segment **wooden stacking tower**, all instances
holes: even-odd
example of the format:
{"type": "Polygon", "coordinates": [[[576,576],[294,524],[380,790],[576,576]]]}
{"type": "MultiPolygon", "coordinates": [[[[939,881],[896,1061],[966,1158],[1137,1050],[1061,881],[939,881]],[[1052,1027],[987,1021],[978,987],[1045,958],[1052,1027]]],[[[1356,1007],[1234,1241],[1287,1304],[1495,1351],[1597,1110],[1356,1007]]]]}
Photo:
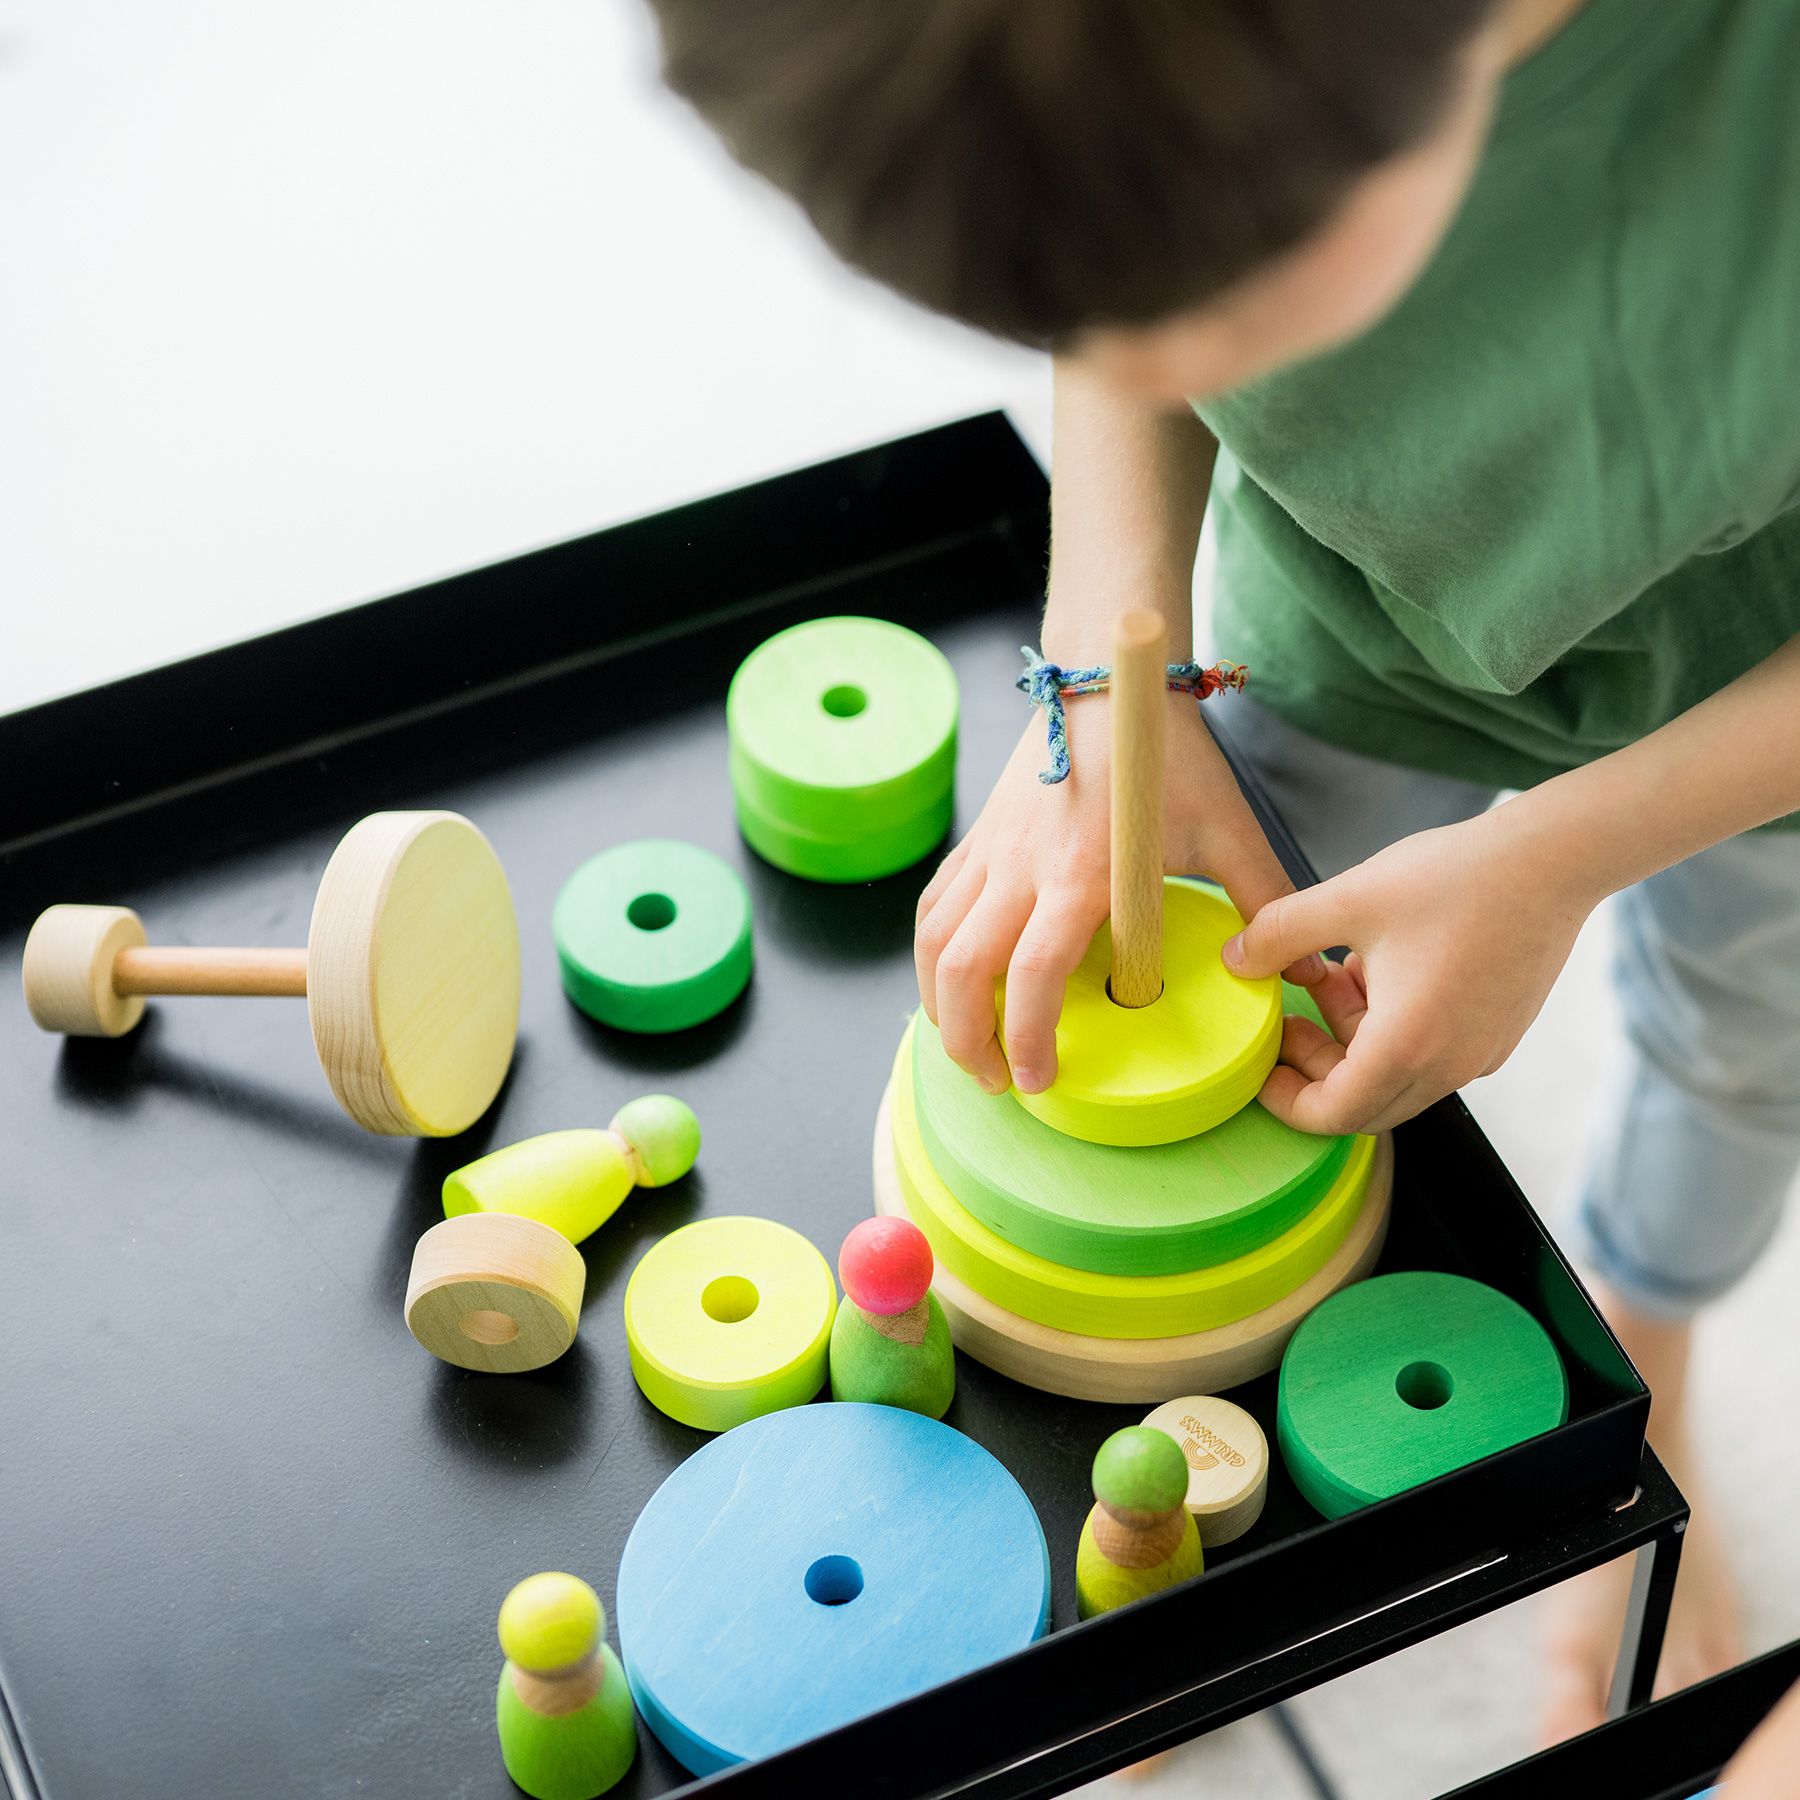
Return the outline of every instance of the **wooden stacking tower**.
{"type": "Polygon", "coordinates": [[[1274,1367],[1290,1334],[1314,1305],[1374,1267],[1386,1228],[1393,1151],[1386,1138],[1306,1136],[1278,1122],[1254,1098],[1277,1056],[1283,1010],[1311,1010],[1303,991],[1230,975],[1219,951],[1243,922],[1222,893],[1201,881],[1165,877],[1162,832],[1166,633],[1158,615],[1137,611],[1119,623],[1112,681],[1112,912],[1069,984],[1057,1037],[1058,1076],[1043,1094],[990,1096],[950,1062],[930,1021],[917,1015],[903,1038],[877,1122],[874,1151],[876,1211],[912,1219],[929,1238],[937,1266],[933,1284],[960,1350],[1012,1377],[1049,1391],[1109,1402],[1151,1402],[1228,1387],[1274,1367]]]}

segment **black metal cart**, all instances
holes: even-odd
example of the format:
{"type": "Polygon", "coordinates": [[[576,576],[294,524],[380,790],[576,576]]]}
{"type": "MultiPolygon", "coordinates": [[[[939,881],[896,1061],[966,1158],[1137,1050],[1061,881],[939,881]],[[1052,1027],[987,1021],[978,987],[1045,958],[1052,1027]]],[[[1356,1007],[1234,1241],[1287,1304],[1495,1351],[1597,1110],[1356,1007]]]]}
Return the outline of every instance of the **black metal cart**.
{"type": "MultiPolygon", "coordinates": [[[[484,827],[510,872],[527,952],[522,1038],[512,1077],[488,1118],[455,1142],[369,1139],[336,1110],[301,1025],[281,1005],[183,1000],[119,1042],[53,1041],[32,1028],[13,985],[0,1002],[0,1253],[8,1296],[0,1411],[0,1765],[14,1795],[508,1795],[493,1736],[494,1611],[511,1581],[546,1566],[586,1572],[606,1596],[631,1521],[664,1475],[702,1439],[646,1405],[631,1384],[619,1311],[625,1277],[654,1238],[705,1212],[766,1212],[831,1248],[866,1210],[870,1124],[911,996],[912,876],[844,890],[797,882],[755,861],[734,832],[720,701],[735,662],[767,633],[806,615],[863,611],[917,626],[946,648],[964,685],[961,816],[965,821],[1022,723],[1016,646],[1035,637],[1048,523],[1044,477],[1002,417],[933,431],[0,719],[0,967],[14,969],[29,918],[59,898],[133,903],[162,942],[299,941],[328,850],[346,824],[379,806],[454,806],[484,827]],[[502,1141],[606,1117],[623,1097],[655,1086],[681,1091],[704,1122],[702,1166],[673,1188],[641,1192],[589,1243],[586,1315],[575,1351],[536,1375],[486,1379],[433,1363],[400,1320],[407,1265],[448,1170],[502,1141]],[[756,904],[757,974],[746,997],[709,1025],[663,1040],[609,1033],[563,1001],[548,935],[551,900],[574,863],[611,841],[674,834],[710,846],[742,868],[756,904]]],[[[810,1796],[847,1777],[866,1795],[1051,1795],[1619,1555],[1639,1559],[1616,1703],[1644,1700],[1662,1636],[1687,1507],[1643,1442],[1649,1395],[1463,1105],[1451,1099],[1402,1129],[1387,1266],[1452,1268],[1510,1292],[1552,1332],[1571,1377],[1569,1422],[1547,1435],[1336,1523],[1319,1520],[1276,1468],[1264,1520],[1189,1589],[1077,1626],[1071,1572],[1094,1446],[1136,1413],[1031,1393],[965,1361],[951,1422],[990,1448],[1025,1484],[1052,1545],[1055,1630],[1026,1653],[705,1787],[739,1795],[810,1796]]],[[[647,1735],[622,1795],[663,1794],[686,1780],[647,1735]]],[[[1270,1425],[1272,1377],[1235,1394],[1270,1425]]]]}

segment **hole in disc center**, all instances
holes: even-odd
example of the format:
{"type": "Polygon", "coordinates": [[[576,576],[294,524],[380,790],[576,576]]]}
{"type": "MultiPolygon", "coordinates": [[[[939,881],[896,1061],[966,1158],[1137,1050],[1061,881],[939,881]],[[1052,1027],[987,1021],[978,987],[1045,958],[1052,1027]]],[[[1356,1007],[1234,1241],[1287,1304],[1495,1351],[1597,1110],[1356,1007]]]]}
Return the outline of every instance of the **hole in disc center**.
{"type": "Polygon", "coordinates": [[[464,1336],[474,1342],[487,1346],[497,1346],[511,1342],[519,1336],[520,1327],[517,1320],[511,1315],[496,1310],[472,1310],[462,1315],[459,1321],[459,1328],[464,1336]]]}
{"type": "Polygon", "coordinates": [[[845,684],[831,687],[821,696],[821,705],[828,714],[840,718],[854,717],[864,711],[867,705],[867,693],[858,686],[845,684]]]}
{"type": "Polygon", "coordinates": [[[752,1315],[758,1306],[760,1297],[755,1285],[743,1277],[728,1275],[716,1278],[707,1285],[701,1296],[702,1308],[708,1316],[718,1322],[730,1324],[743,1321],[752,1315]]]}
{"type": "Polygon", "coordinates": [[[1400,1370],[1395,1383],[1397,1394],[1405,1404],[1418,1410],[1434,1410],[1445,1404],[1453,1395],[1454,1383],[1449,1372],[1439,1364],[1428,1361],[1414,1361],[1400,1370]]]}
{"type": "Polygon", "coordinates": [[[864,1577],[859,1564],[853,1558],[833,1554],[816,1559],[807,1569],[804,1576],[805,1591],[812,1600],[821,1605],[838,1606],[854,1600],[863,1591],[864,1577]]]}
{"type": "Polygon", "coordinates": [[[664,929],[672,923],[677,915],[674,902],[664,894],[653,892],[637,896],[629,904],[626,910],[627,919],[634,927],[647,932],[664,929]]]}

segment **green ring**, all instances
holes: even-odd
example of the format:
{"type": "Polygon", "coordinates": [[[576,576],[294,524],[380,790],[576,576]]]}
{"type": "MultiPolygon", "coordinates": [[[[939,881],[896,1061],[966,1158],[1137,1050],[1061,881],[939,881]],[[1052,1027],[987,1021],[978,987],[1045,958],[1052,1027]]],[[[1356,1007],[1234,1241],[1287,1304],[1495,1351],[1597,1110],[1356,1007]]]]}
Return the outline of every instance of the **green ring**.
{"type": "Polygon", "coordinates": [[[918,634],[883,620],[837,616],[804,623],[772,636],[747,657],[733,678],[727,701],[731,780],[744,837],[763,857],[789,872],[827,881],[865,881],[909,867],[937,844],[948,828],[952,803],[959,699],[955,675],[942,653],[918,634]]]}
{"type": "Polygon", "coordinates": [[[1567,1380],[1558,1352],[1542,1326],[1512,1298],[1467,1277],[1432,1271],[1406,1271],[1372,1278],[1339,1291],[1307,1316],[1290,1342],[1281,1364],[1277,1401],[1277,1438],[1287,1467],[1301,1493],[1319,1512],[1333,1518],[1413,1487],[1562,1424],[1567,1412],[1567,1380]]]}
{"type": "Polygon", "coordinates": [[[790,827],[757,809],[740,791],[736,800],[741,836],[759,856],[784,872],[823,883],[853,883],[877,880],[913,866],[933,851],[950,831],[953,797],[948,791],[925,813],[896,825],[868,831],[845,841],[823,838],[790,827]]]}
{"type": "Polygon", "coordinates": [[[587,861],[564,883],[553,912],[553,932],[564,988],[575,1004],[592,1018],[620,1029],[648,1033],[680,1031],[714,1017],[742,993],[752,971],[751,909],[744,883],[721,859],[699,847],[671,840],[644,840],[614,848],[587,861]]]}

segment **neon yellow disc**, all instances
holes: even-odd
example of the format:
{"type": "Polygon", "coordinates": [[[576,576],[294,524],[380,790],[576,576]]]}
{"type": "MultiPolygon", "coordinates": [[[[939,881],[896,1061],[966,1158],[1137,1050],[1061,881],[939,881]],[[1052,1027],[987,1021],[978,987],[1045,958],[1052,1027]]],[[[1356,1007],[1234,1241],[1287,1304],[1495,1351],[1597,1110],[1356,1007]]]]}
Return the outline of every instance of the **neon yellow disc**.
{"type": "MultiPolygon", "coordinates": [[[[1239,913],[1215,890],[1170,878],[1164,887],[1164,992],[1149,1007],[1127,1008],[1114,1004],[1106,991],[1111,957],[1110,930],[1103,923],[1069,982],[1056,1035],[1058,1074],[1048,1089],[1032,1096],[1014,1091],[1017,1102],[1050,1127],[1088,1142],[1131,1147],[1174,1142],[1211,1130],[1253,1101],[1278,1057],[1283,1004],[1279,979],[1246,980],[1230,974],[1219,958],[1224,943],[1244,925],[1239,913]]],[[[1004,985],[998,999],[1004,1041],[1004,985]]]]}
{"type": "Polygon", "coordinates": [[[1334,1184],[1310,1213],[1279,1237],[1236,1259],[1189,1272],[1157,1276],[1110,1275],[1066,1267],[1028,1252],[989,1229],[962,1207],[931,1165],[919,1134],[908,1040],[904,1040],[893,1071],[894,1140],[901,1191],[909,1215],[925,1233],[940,1264],[992,1303],[1032,1321],[1084,1336],[1135,1339],[1181,1336],[1232,1323],[1275,1303],[1318,1273],[1347,1237],[1360,1212],[1374,1166],[1376,1138],[1358,1135],[1334,1184]]]}
{"type": "Polygon", "coordinates": [[[641,1258],[626,1288],[624,1318],[633,1373],[641,1390],[658,1408],[684,1424],[721,1432],[754,1417],[811,1400],[825,1382],[836,1299],[835,1280],[823,1256],[804,1236],[775,1221],[744,1216],[698,1220],[660,1240],[641,1258]]]}

